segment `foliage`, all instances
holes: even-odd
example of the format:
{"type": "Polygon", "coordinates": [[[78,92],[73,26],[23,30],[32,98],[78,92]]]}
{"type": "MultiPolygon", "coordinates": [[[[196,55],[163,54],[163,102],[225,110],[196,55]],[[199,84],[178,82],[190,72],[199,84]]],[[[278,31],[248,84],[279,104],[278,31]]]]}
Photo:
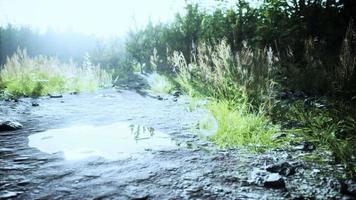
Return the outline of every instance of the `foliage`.
{"type": "Polygon", "coordinates": [[[111,38],[109,39],[103,40],[99,43],[96,46],[90,53],[90,61],[95,65],[100,65],[104,69],[109,71],[113,71],[113,78],[114,76],[117,84],[119,81],[127,81],[134,71],[134,67],[136,64],[131,61],[129,56],[128,56],[124,46],[124,41],[120,39],[116,38],[111,38]]]}
{"type": "Polygon", "coordinates": [[[9,58],[0,73],[1,81],[0,85],[4,88],[4,93],[14,96],[39,96],[51,93],[70,91],[88,91],[107,86],[111,84],[111,75],[97,66],[91,65],[88,56],[82,66],[76,66],[72,63],[64,64],[53,58],[41,56],[34,57],[32,58],[28,56],[25,50],[18,50],[16,54],[9,58]]]}
{"type": "Polygon", "coordinates": [[[166,77],[157,73],[158,72],[153,72],[155,73],[150,74],[148,78],[148,83],[150,86],[150,91],[157,94],[169,94],[174,88],[174,84],[166,77]]]}
{"type": "Polygon", "coordinates": [[[213,97],[216,101],[209,104],[207,109],[212,112],[218,123],[218,131],[212,138],[215,142],[224,147],[228,147],[249,146],[256,150],[263,150],[275,146],[278,142],[271,140],[271,136],[276,133],[277,127],[272,125],[268,118],[265,114],[266,110],[266,106],[270,104],[271,98],[267,98],[274,92],[272,77],[273,70],[272,66],[273,62],[273,55],[271,51],[258,51],[254,52],[247,46],[235,55],[224,39],[219,44],[212,46],[204,44],[199,45],[196,57],[192,63],[188,63],[182,53],[174,52],[171,60],[177,72],[177,81],[184,90],[191,94],[213,97]]]}
{"type": "Polygon", "coordinates": [[[210,12],[196,4],[187,4],[185,14],[178,14],[173,22],[166,24],[150,25],[136,32],[132,32],[128,38],[126,47],[130,56],[139,63],[145,63],[147,67],[151,68],[150,57],[155,47],[161,64],[156,68],[163,72],[172,72],[167,56],[171,57],[173,51],[179,51],[188,62],[193,62],[198,50],[198,44],[205,44],[211,46],[224,39],[234,54],[245,48],[244,41],[248,42],[253,52],[257,49],[271,48],[278,58],[278,73],[281,80],[276,80],[284,87],[307,92],[308,94],[336,96],[340,98],[349,98],[356,95],[356,91],[352,87],[356,82],[356,72],[352,70],[355,66],[356,43],[354,30],[355,26],[353,22],[356,18],[354,11],[356,4],[354,0],[338,1],[319,1],[315,0],[307,1],[271,0],[265,1],[258,7],[251,7],[247,1],[240,0],[233,6],[224,6],[215,8],[210,12]]]}
{"type": "Polygon", "coordinates": [[[219,44],[212,46],[204,44],[199,45],[196,58],[193,62],[188,64],[182,53],[174,52],[171,60],[178,73],[177,76],[177,81],[188,93],[192,93],[197,90],[199,93],[219,99],[233,101],[237,103],[250,103],[256,107],[266,106],[271,104],[269,96],[273,95],[274,83],[272,79],[274,74],[273,61],[274,57],[271,51],[264,50],[252,51],[249,47],[245,46],[242,50],[234,55],[229,46],[224,39],[219,44]]]}
{"type": "MultiPolygon", "coordinates": [[[[330,99],[338,99],[352,105],[355,103],[356,91],[355,87],[356,81],[356,52],[355,15],[356,1],[352,0],[335,1],[329,0],[292,1],[288,0],[264,0],[259,7],[250,6],[247,0],[238,0],[234,6],[226,6],[228,1],[220,1],[223,6],[214,8],[210,11],[188,1],[184,14],[178,14],[173,22],[165,24],[150,25],[136,32],[132,32],[127,41],[126,47],[131,58],[149,69],[155,68],[159,71],[175,77],[181,88],[190,95],[196,97],[206,96],[215,98],[218,103],[214,108],[221,131],[214,140],[225,145],[237,144],[260,143],[267,138],[253,139],[256,134],[250,137],[250,133],[256,133],[248,124],[242,129],[235,129],[234,122],[239,121],[243,124],[251,120],[256,127],[267,127],[262,125],[269,124],[269,116],[275,123],[300,121],[300,132],[303,137],[330,149],[335,153],[337,160],[343,163],[351,163],[349,158],[354,157],[353,147],[349,141],[355,142],[348,137],[341,137],[340,133],[344,132],[346,124],[355,130],[354,116],[348,119],[342,118],[333,111],[322,113],[304,110],[303,106],[295,111],[293,105],[279,111],[284,117],[280,118],[276,116],[277,104],[276,92],[283,90],[302,91],[309,96],[326,96],[330,99]],[[159,64],[152,65],[152,54],[159,60],[159,64]],[[292,117],[284,118],[289,113],[292,117]],[[239,112],[243,104],[242,114],[239,112]],[[301,120],[299,115],[305,115],[301,120]]],[[[340,112],[350,113],[349,109],[340,109],[340,112]]],[[[265,128],[273,132],[275,127],[265,128]]]]}
{"type": "Polygon", "coordinates": [[[246,146],[254,150],[260,151],[265,150],[269,148],[278,146],[280,144],[277,142],[272,140],[272,136],[278,131],[278,127],[271,124],[268,118],[261,112],[255,113],[251,113],[247,110],[248,106],[243,104],[236,108],[231,108],[231,102],[223,101],[218,102],[212,102],[208,105],[208,109],[211,111],[218,122],[218,129],[216,134],[212,137],[213,141],[217,143],[223,147],[237,147],[246,146]]]}
{"type": "Polygon", "coordinates": [[[309,141],[315,144],[326,148],[332,151],[337,162],[345,164],[349,175],[355,177],[356,175],[356,121],[352,116],[348,115],[336,108],[328,108],[330,109],[311,107],[306,107],[303,102],[298,101],[292,104],[289,108],[289,112],[286,112],[285,119],[286,120],[298,122],[298,127],[294,130],[309,141]]]}

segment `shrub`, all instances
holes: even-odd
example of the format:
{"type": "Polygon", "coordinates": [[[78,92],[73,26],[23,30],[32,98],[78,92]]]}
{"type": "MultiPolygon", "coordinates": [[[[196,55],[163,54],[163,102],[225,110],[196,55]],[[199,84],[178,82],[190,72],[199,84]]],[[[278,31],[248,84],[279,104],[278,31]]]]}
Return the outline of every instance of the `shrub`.
{"type": "Polygon", "coordinates": [[[202,94],[220,99],[232,101],[246,101],[257,107],[264,105],[272,105],[271,100],[274,93],[275,82],[272,77],[277,73],[273,65],[274,57],[271,49],[268,49],[252,51],[247,45],[237,54],[233,54],[230,47],[224,39],[219,44],[212,46],[204,44],[199,45],[196,58],[192,63],[187,63],[182,53],[174,52],[170,59],[177,71],[177,81],[185,91],[192,94],[195,93],[202,94]]]}
{"type": "Polygon", "coordinates": [[[5,93],[15,96],[39,96],[48,94],[69,91],[91,91],[101,87],[105,87],[111,84],[111,75],[97,66],[91,65],[88,56],[82,66],[77,66],[71,62],[66,64],[60,63],[57,59],[48,57],[40,56],[34,57],[32,58],[28,56],[25,50],[18,50],[12,57],[8,58],[6,63],[0,73],[1,81],[0,85],[2,85],[5,93]]]}

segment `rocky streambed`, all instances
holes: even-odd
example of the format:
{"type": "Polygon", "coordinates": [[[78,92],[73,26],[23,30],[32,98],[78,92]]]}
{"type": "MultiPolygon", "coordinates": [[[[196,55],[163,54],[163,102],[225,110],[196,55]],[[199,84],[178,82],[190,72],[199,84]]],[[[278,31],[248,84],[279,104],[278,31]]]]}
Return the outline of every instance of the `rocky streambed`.
{"type": "Polygon", "coordinates": [[[329,152],[317,149],[310,152],[308,148],[280,149],[258,154],[241,149],[220,149],[205,139],[198,136],[194,130],[200,118],[209,114],[199,107],[193,111],[187,109],[188,101],[186,97],[177,95],[156,98],[129,90],[106,89],[94,93],[70,94],[57,98],[45,97],[37,99],[23,98],[16,101],[0,101],[0,117],[2,121],[19,122],[22,126],[16,124],[15,130],[3,130],[0,134],[0,199],[353,199],[355,194],[355,183],[338,179],[343,167],[333,163],[329,152]],[[307,156],[323,158],[324,162],[320,163],[306,160],[307,156]]]}

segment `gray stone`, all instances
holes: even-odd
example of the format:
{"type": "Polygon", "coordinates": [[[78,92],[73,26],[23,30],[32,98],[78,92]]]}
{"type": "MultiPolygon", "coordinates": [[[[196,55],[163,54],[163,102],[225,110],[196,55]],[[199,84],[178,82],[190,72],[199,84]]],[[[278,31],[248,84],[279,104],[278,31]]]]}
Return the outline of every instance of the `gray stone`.
{"type": "Polygon", "coordinates": [[[64,96],[60,94],[49,94],[49,97],[52,98],[61,98],[64,96]]]}
{"type": "Polygon", "coordinates": [[[280,175],[287,176],[294,175],[296,172],[296,167],[287,162],[280,162],[282,163],[273,164],[266,167],[266,170],[273,173],[279,173],[280,175]]]}
{"type": "Polygon", "coordinates": [[[19,193],[10,191],[6,191],[0,194],[0,199],[14,198],[15,197],[19,195],[17,194],[19,193]]]}
{"type": "Polygon", "coordinates": [[[301,142],[300,144],[294,147],[294,150],[299,150],[308,152],[312,151],[316,149],[315,145],[311,144],[313,143],[305,142],[301,142]]]}
{"type": "Polygon", "coordinates": [[[278,133],[274,134],[271,138],[273,141],[283,138],[285,138],[287,135],[284,133],[278,133]]]}
{"type": "Polygon", "coordinates": [[[355,182],[351,180],[346,180],[348,181],[341,182],[341,186],[340,191],[342,194],[350,195],[351,196],[356,197],[356,182],[355,182]]]}
{"type": "Polygon", "coordinates": [[[137,195],[130,198],[132,200],[148,200],[149,199],[149,195],[143,194],[141,195],[137,195]]]}
{"type": "Polygon", "coordinates": [[[179,91],[175,91],[171,93],[173,94],[172,95],[177,98],[183,94],[179,91]]]}
{"type": "Polygon", "coordinates": [[[164,101],[163,96],[162,98],[159,94],[157,97],[157,99],[162,101],[163,99],[164,101]]]}
{"type": "Polygon", "coordinates": [[[0,132],[3,131],[12,131],[20,129],[23,127],[22,124],[18,123],[20,122],[12,121],[0,121],[0,132]]]}
{"type": "Polygon", "coordinates": [[[271,173],[273,174],[270,174],[266,176],[264,181],[264,185],[266,188],[281,189],[285,188],[285,182],[283,178],[279,175],[275,173],[271,173]]]}

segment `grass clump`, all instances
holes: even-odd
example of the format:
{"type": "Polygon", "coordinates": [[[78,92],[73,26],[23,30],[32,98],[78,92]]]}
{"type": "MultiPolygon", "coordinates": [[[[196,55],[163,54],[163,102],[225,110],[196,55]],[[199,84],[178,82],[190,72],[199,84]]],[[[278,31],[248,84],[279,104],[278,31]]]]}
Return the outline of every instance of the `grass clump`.
{"type": "Polygon", "coordinates": [[[18,50],[12,57],[8,58],[0,73],[0,84],[2,87],[3,93],[12,96],[30,96],[34,97],[44,95],[51,93],[60,93],[68,91],[92,91],[99,88],[109,86],[112,80],[111,74],[105,71],[98,66],[92,65],[87,56],[82,66],[77,66],[73,63],[60,63],[57,59],[43,56],[37,56],[32,58],[28,56],[25,50],[18,50]]]}
{"type": "Polygon", "coordinates": [[[153,72],[153,73],[149,75],[148,82],[150,86],[150,90],[152,93],[161,94],[167,94],[174,90],[175,86],[174,85],[166,76],[158,74],[157,72],[153,72]]]}
{"type": "Polygon", "coordinates": [[[273,62],[274,57],[271,50],[264,50],[252,51],[247,45],[235,55],[225,40],[222,40],[219,44],[211,46],[204,44],[199,45],[197,51],[197,55],[191,55],[195,59],[189,64],[181,53],[175,51],[170,59],[177,70],[177,82],[185,92],[192,96],[202,96],[213,97],[214,101],[207,106],[218,122],[218,129],[212,140],[223,147],[235,147],[248,146],[255,150],[263,150],[277,146],[279,142],[271,140],[271,136],[277,132],[277,127],[272,125],[266,113],[272,104],[272,97],[274,94],[274,82],[272,78],[274,73],[273,62]]]}
{"type": "Polygon", "coordinates": [[[272,124],[268,118],[261,112],[257,113],[250,113],[247,109],[242,106],[238,108],[231,108],[231,103],[224,101],[218,102],[212,102],[208,105],[208,109],[211,111],[218,123],[218,129],[216,133],[211,139],[218,144],[223,147],[241,147],[246,146],[254,150],[258,151],[262,151],[270,148],[279,146],[279,143],[273,141],[271,137],[278,132],[278,127],[272,124]]]}

